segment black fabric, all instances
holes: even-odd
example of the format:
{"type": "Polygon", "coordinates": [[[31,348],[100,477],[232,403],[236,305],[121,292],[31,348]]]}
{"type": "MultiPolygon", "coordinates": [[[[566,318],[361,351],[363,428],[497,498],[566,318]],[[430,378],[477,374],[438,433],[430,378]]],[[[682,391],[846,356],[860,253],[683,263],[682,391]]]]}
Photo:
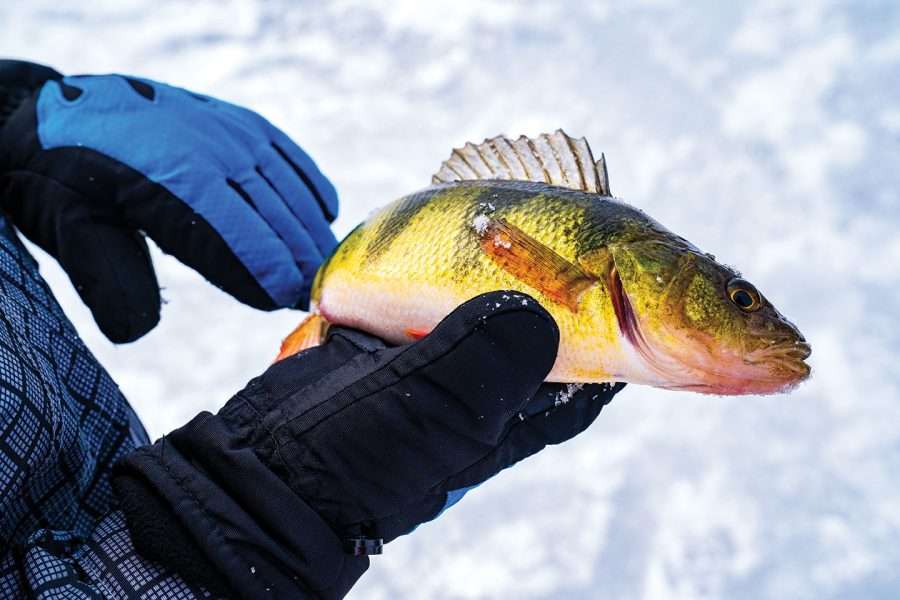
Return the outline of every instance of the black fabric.
{"type": "Polygon", "coordinates": [[[76,86],[71,85],[61,81],[60,86],[63,95],[65,99],[71,102],[78,99],[83,93],[82,89],[76,86]]]}
{"type": "Polygon", "coordinates": [[[153,87],[142,81],[130,77],[126,77],[125,80],[135,91],[137,93],[149,101],[153,101],[156,95],[153,87]]]}
{"type": "Polygon", "coordinates": [[[215,595],[226,597],[231,593],[202,550],[190,536],[161,496],[145,481],[145,480],[123,474],[112,482],[127,522],[135,548],[142,556],[160,563],[177,565],[179,574],[186,580],[201,586],[215,595]]]}
{"type": "MultiPolygon", "coordinates": [[[[315,512],[278,479],[222,420],[205,412],[176,433],[197,437],[189,442],[196,448],[193,454],[184,454],[166,437],[152,446],[138,450],[117,466],[114,478],[130,473],[132,477],[142,478],[163,497],[186,531],[196,542],[234,596],[245,598],[341,598],[369,565],[367,559],[344,556],[340,541],[315,512]]],[[[164,556],[162,561],[179,571],[192,570],[177,562],[179,553],[164,556]]],[[[130,524],[159,517],[133,512],[126,517],[130,524]]],[[[146,526],[131,527],[132,538],[136,539],[146,526]]]]}
{"type": "MultiPolygon", "coordinates": [[[[80,193],[57,180],[34,173],[14,172],[0,175],[0,201],[21,232],[57,259],[66,271],[79,294],[92,313],[101,330],[114,342],[120,343],[135,340],[158,324],[161,302],[158,284],[145,240],[136,230],[124,227],[110,210],[88,204],[80,193]]],[[[84,162],[74,157],[71,163],[73,169],[84,162]]]]}
{"type": "Polygon", "coordinates": [[[18,109],[24,101],[31,97],[34,92],[47,81],[59,79],[63,76],[52,68],[23,61],[5,60],[0,60],[0,129],[4,126],[10,115],[18,109]]]}
{"type": "MultiPolygon", "coordinates": [[[[75,147],[42,151],[37,135],[37,121],[33,95],[17,109],[0,132],[0,204],[24,235],[59,260],[105,335],[116,344],[132,341],[149,332],[158,322],[160,310],[159,287],[145,241],[139,231],[146,231],[164,251],[174,255],[246,304],[266,310],[276,309],[274,302],[210,224],[164,188],[129,167],[89,149],[75,147]]],[[[0,61],[0,87],[12,77],[3,75],[5,61],[0,61]]]]}
{"type": "MultiPolygon", "coordinates": [[[[392,540],[441,513],[450,491],[478,483],[550,444],[559,443],[586,429],[622,385],[567,386],[542,383],[555,359],[559,337],[554,320],[534,300],[513,292],[493,292],[464,303],[425,338],[408,346],[388,347],[381,340],[351,329],[333,328],[325,344],[276,363],[229,401],[217,415],[204,413],[148,448],[141,449],[117,464],[115,477],[142,479],[169,507],[137,510],[124,506],[134,538],[147,529],[140,521],[157,520],[154,510],[177,516],[181,526],[238,596],[253,598],[267,589],[278,597],[294,597],[302,591],[323,598],[341,598],[368,566],[368,558],[348,555],[344,549],[353,538],[392,540]]],[[[191,568],[172,556],[157,558],[186,573],[191,568]]]]}

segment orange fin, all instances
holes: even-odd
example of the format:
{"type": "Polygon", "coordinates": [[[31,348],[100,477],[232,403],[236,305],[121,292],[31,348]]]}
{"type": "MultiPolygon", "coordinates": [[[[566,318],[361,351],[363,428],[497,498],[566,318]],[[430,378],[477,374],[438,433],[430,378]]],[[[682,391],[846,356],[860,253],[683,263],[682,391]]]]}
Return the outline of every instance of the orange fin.
{"type": "Polygon", "coordinates": [[[403,331],[407,336],[415,340],[419,340],[426,336],[430,331],[425,329],[419,328],[407,328],[403,331]]]}
{"type": "Polygon", "coordinates": [[[579,266],[567,260],[552,249],[532,237],[517,227],[499,218],[491,218],[483,215],[477,217],[473,225],[481,240],[482,249],[492,260],[509,273],[553,300],[576,312],[581,294],[598,281],[579,266]]]}
{"type": "Polygon", "coordinates": [[[310,313],[282,342],[280,351],[274,362],[276,362],[293,355],[303,350],[319,345],[322,341],[330,323],[322,316],[316,313],[310,313]]]}

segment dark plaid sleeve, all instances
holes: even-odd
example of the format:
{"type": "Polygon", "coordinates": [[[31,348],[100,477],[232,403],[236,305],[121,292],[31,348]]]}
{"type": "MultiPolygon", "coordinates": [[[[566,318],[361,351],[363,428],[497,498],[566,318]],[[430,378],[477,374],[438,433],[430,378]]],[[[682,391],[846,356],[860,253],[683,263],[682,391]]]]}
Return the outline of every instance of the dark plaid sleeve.
{"type": "Polygon", "coordinates": [[[148,443],[147,436],[119,389],[82,342],[38,273],[37,265],[6,221],[0,216],[0,598],[208,598],[204,590],[187,585],[180,577],[140,557],[135,551],[114,498],[109,476],[113,462],[138,446],[148,443]]]}

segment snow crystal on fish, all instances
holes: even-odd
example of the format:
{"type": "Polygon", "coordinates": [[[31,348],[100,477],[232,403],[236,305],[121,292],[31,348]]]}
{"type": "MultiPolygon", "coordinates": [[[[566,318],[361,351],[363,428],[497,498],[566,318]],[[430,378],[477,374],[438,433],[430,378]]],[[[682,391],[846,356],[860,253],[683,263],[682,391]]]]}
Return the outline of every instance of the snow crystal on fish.
{"type": "Polygon", "coordinates": [[[490,221],[489,217],[483,214],[478,214],[473,220],[472,225],[476,232],[480,235],[484,234],[487,229],[489,225],[490,221]]]}

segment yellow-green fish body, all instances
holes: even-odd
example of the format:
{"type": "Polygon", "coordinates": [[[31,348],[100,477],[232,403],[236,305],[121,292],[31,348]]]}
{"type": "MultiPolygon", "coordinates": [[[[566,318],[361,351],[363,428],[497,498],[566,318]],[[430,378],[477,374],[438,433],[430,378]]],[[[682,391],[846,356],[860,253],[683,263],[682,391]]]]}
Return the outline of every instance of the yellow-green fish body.
{"type": "MultiPolygon", "coordinates": [[[[312,289],[313,320],[286,339],[281,357],[318,342],[323,330],[320,321],[360,328],[394,343],[408,343],[427,333],[458,305],[489,290],[521,291],[541,303],[553,316],[561,330],[558,358],[547,380],[566,382],[622,381],[721,394],[774,392],[794,384],[809,373],[803,360],[810,352],[800,333],[732,270],[721,265],[641,211],[609,196],[604,163],[595,164],[585,143],[559,133],[541,138],[546,146],[497,138],[456,151],[435,179],[442,182],[381,208],[349,234],[320,269],[312,289]],[[498,174],[510,180],[517,170],[537,182],[493,179],[498,174]],[[546,168],[554,160],[559,172],[546,168]],[[526,162],[536,155],[537,166],[526,162]]],[[[514,301],[530,302],[524,295],[514,301]]]]}

